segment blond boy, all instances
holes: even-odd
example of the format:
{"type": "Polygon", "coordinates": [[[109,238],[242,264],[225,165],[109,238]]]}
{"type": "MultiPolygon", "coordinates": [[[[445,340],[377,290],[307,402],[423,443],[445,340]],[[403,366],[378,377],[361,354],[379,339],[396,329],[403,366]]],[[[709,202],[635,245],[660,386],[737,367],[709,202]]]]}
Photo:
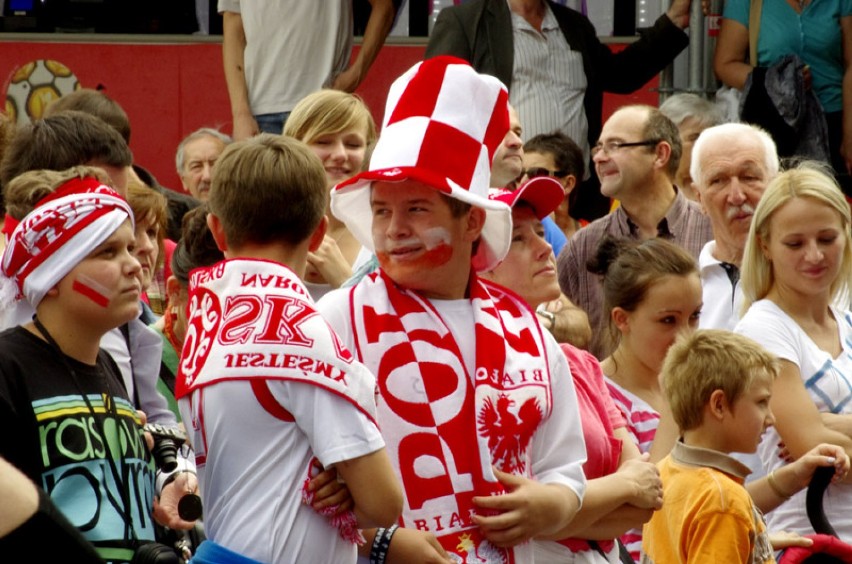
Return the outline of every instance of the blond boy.
{"type": "Polygon", "coordinates": [[[678,340],[668,353],[662,371],[663,387],[681,436],[670,454],[659,463],[664,491],[664,505],[643,528],[643,562],[761,562],[776,562],[761,511],[769,511],[807,485],[816,467],[834,465],[837,477],[844,475],[849,467],[849,459],[841,448],[823,443],[798,460],[758,481],[747,491],[743,484],[750,470],[728,454],[734,452],[754,452],[764,431],[775,422],[769,405],[773,383],[779,371],[779,361],[752,340],[726,331],[702,330],[678,340]]]}

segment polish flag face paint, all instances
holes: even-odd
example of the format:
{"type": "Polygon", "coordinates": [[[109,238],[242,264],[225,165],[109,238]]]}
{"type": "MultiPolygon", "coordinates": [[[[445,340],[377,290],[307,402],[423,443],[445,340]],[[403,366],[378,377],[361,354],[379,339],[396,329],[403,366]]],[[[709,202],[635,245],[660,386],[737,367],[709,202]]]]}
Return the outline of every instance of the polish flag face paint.
{"type": "Polygon", "coordinates": [[[98,305],[104,308],[108,307],[110,300],[108,296],[110,291],[93,279],[87,276],[81,274],[73,281],[72,290],[88,298],[98,305]]]}
{"type": "Polygon", "coordinates": [[[385,240],[376,245],[376,253],[378,261],[385,271],[392,277],[417,273],[426,274],[429,270],[447,263],[452,256],[451,235],[445,228],[436,227],[423,231],[422,238],[410,237],[405,240],[389,241],[385,240]]]}

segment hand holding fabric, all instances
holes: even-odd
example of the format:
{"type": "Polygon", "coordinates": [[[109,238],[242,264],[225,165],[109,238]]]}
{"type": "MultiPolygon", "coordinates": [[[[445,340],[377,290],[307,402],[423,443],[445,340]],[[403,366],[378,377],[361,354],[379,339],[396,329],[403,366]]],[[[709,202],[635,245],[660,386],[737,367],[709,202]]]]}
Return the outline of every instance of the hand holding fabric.
{"type": "Polygon", "coordinates": [[[471,520],[479,526],[484,536],[493,544],[500,547],[516,546],[533,538],[546,538],[550,535],[556,533],[566,526],[574,516],[579,506],[579,500],[569,488],[560,484],[542,484],[530,479],[499,471],[495,467],[494,474],[507,491],[503,495],[487,497],[479,496],[472,500],[477,507],[497,514],[489,516],[473,515],[471,520]]]}

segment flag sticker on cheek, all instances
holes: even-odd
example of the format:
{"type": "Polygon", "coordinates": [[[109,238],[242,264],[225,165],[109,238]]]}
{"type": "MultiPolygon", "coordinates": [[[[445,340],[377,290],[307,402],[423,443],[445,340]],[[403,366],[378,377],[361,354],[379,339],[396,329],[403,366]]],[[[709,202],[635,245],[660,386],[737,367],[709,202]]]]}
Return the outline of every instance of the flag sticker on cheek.
{"type": "Polygon", "coordinates": [[[105,308],[109,305],[110,299],[108,296],[109,290],[90,277],[83,275],[79,275],[74,281],[72,285],[72,290],[88,298],[98,305],[105,308]]]}

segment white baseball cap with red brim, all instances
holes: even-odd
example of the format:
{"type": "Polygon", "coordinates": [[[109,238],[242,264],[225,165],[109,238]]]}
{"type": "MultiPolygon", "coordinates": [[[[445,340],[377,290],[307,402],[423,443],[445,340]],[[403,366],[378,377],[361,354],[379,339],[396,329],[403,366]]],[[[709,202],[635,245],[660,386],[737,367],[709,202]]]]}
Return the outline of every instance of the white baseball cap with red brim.
{"type": "Polygon", "coordinates": [[[504,202],[488,199],[491,165],[494,154],[509,128],[508,95],[505,87],[497,78],[477,73],[465,60],[444,56],[418,63],[394,82],[389,91],[382,131],[371,158],[369,170],[335,186],[331,195],[331,211],[366,249],[374,251],[372,233],[371,186],[373,182],[389,182],[418,181],[451,197],[485,210],[486,216],[477,251],[471,262],[476,271],[487,271],[500,262],[508,251],[511,240],[511,209],[504,202]]]}

